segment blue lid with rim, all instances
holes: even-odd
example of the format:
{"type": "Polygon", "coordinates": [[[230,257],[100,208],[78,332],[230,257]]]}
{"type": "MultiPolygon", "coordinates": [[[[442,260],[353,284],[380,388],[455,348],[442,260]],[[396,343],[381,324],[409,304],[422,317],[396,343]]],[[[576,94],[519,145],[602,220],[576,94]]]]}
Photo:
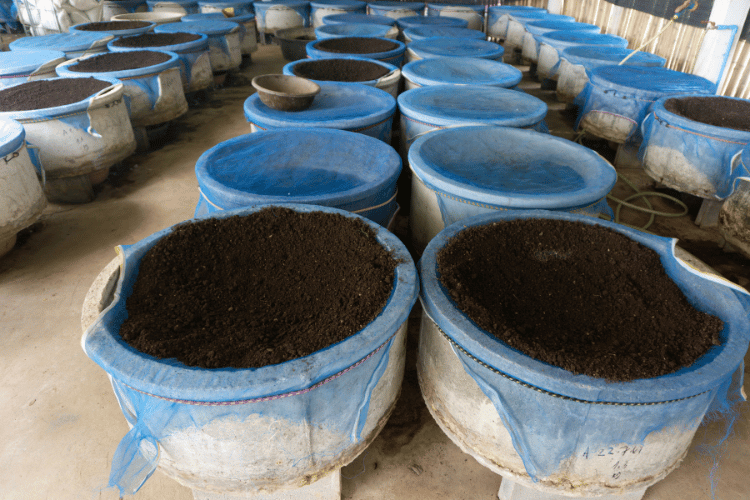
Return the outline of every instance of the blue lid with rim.
{"type": "Polygon", "coordinates": [[[392,26],[396,25],[396,20],[386,16],[362,14],[360,13],[349,13],[345,14],[335,14],[323,17],[323,22],[326,24],[378,24],[392,26]]]}
{"type": "Polygon", "coordinates": [[[422,27],[408,28],[404,30],[404,37],[410,39],[411,41],[420,40],[428,38],[441,37],[460,38],[464,38],[481,40],[485,40],[486,36],[483,32],[474,29],[445,26],[420,26],[422,27]]]}
{"type": "Polygon", "coordinates": [[[419,12],[422,12],[424,8],[424,3],[418,2],[407,2],[391,1],[379,0],[377,1],[371,2],[367,5],[372,9],[395,10],[415,10],[419,12]]]}
{"type": "MultiPolygon", "coordinates": [[[[561,56],[573,64],[582,65],[587,71],[591,71],[596,68],[609,65],[617,65],[630,54],[634,52],[632,49],[603,46],[577,46],[567,48],[562,52],[561,56]]],[[[664,67],[666,59],[660,56],[646,52],[639,51],[626,61],[624,65],[664,67]]]]}
{"type": "Polygon", "coordinates": [[[0,120],[0,157],[4,157],[18,150],[23,144],[25,137],[25,131],[22,125],[14,120],[3,117],[0,120]]]}
{"type": "Polygon", "coordinates": [[[168,33],[183,32],[201,34],[205,34],[209,36],[213,36],[226,35],[237,28],[237,23],[233,22],[217,20],[202,20],[204,21],[182,22],[169,23],[156,26],[154,33],[168,33]]]}
{"type": "Polygon", "coordinates": [[[396,23],[400,29],[404,29],[425,26],[447,26],[467,28],[468,24],[468,20],[445,16],[419,16],[412,16],[402,17],[396,20],[396,23]]]}
{"type": "Polygon", "coordinates": [[[485,4],[479,4],[475,5],[469,4],[461,4],[439,3],[427,3],[428,8],[438,10],[442,10],[446,8],[454,8],[469,9],[473,10],[478,13],[483,13],[485,8],[485,4]]]}
{"type": "Polygon", "coordinates": [[[0,52],[0,75],[5,76],[19,75],[20,76],[27,76],[46,64],[58,60],[63,63],[66,58],[65,53],[61,51],[49,50],[36,50],[34,51],[8,51],[0,52]]]}
{"type": "Polygon", "coordinates": [[[539,208],[550,209],[588,205],[606,196],[616,182],[616,171],[608,162],[589,149],[570,141],[547,134],[519,128],[480,126],[468,126],[434,131],[420,137],[413,143],[408,155],[410,167],[427,186],[440,192],[452,194],[464,199],[491,205],[512,208],[539,208]]]}
{"type": "Polygon", "coordinates": [[[398,102],[401,113],[408,118],[436,126],[446,126],[466,124],[478,124],[519,127],[531,127],[542,121],[546,115],[548,107],[543,101],[533,96],[513,90],[483,85],[435,85],[405,91],[399,95],[398,102]]]}
{"type": "Polygon", "coordinates": [[[210,12],[212,13],[189,14],[182,17],[180,21],[183,22],[188,22],[205,21],[209,20],[214,21],[222,21],[238,23],[242,23],[253,20],[255,19],[255,15],[251,13],[238,15],[231,17],[227,17],[219,12],[210,12]]]}
{"type": "Polygon", "coordinates": [[[593,86],[626,92],[640,91],[653,93],[657,95],[667,95],[671,93],[714,93],[715,87],[714,83],[702,77],[661,67],[618,65],[609,65],[594,69],[590,74],[590,81],[593,86]]]}
{"type": "Polygon", "coordinates": [[[448,85],[487,85],[508,88],[515,87],[522,79],[522,72],[513,66],[499,61],[487,59],[462,57],[438,57],[413,61],[403,66],[402,71],[403,77],[419,86],[448,85]]]}
{"type": "Polygon", "coordinates": [[[483,40],[467,39],[460,39],[448,37],[436,37],[411,42],[408,48],[420,57],[424,58],[433,57],[471,57],[493,59],[500,59],[504,53],[503,47],[495,43],[483,40]]]}
{"type": "Polygon", "coordinates": [[[247,98],[244,104],[244,110],[247,120],[264,129],[271,128],[320,127],[347,130],[355,129],[378,123],[391,117],[396,108],[396,101],[389,93],[377,88],[359,84],[332,82],[319,83],[321,90],[308,109],[294,112],[274,110],[261,102],[257,92],[247,98]]]}
{"type": "Polygon", "coordinates": [[[277,129],[240,136],[223,142],[205,152],[197,161],[195,170],[201,191],[214,203],[228,209],[262,203],[304,203],[356,210],[375,205],[383,201],[371,199],[378,196],[388,198],[394,193],[391,188],[401,171],[401,158],[392,147],[380,140],[366,135],[347,131],[323,128],[298,128],[294,129],[277,129]]]}
{"type": "Polygon", "coordinates": [[[65,33],[36,36],[23,37],[13,41],[9,45],[10,50],[58,50],[66,53],[66,57],[69,52],[84,51],[88,49],[101,47],[106,51],[106,43],[115,37],[110,33],[83,32],[65,33]]]}
{"type": "Polygon", "coordinates": [[[583,23],[569,20],[545,19],[528,22],[525,25],[527,30],[533,35],[554,31],[572,30],[581,31],[585,31],[599,33],[601,32],[601,28],[595,24],[583,23]]]}
{"type": "Polygon", "coordinates": [[[551,46],[560,51],[572,46],[581,45],[599,45],[626,48],[628,44],[628,40],[619,36],[608,34],[594,33],[586,31],[554,31],[534,36],[540,43],[543,42],[551,46]]]}
{"type": "Polygon", "coordinates": [[[390,26],[375,24],[324,24],[314,30],[317,38],[320,39],[335,37],[386,37],[387,33],[394,28],[390,26]]]}

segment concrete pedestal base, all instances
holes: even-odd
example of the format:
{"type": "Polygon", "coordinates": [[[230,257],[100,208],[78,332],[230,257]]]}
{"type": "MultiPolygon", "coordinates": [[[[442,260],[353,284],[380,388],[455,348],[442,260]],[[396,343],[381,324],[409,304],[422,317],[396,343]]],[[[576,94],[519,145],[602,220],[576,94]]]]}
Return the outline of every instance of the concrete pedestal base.
{"type": "Polygon", "coordinates": [[[193,490],[193,494],[194,500],[341,500],[341,476],[340,469],[334,472],[312,484],[294,490],[290,490],[269,494],[263,494],[249,493],[238,495],[205,492],[197,490],[193,490]]]}
{"type": "Polygon", "coordinates": [[[644,496],[646,489],[620,494],[615,494],[593,497],[586,497],[570,496],[540,491],[523,486],[513,481],[503,478],[498,494],[498,500],[571,500],[575,498],[591,498],[591,500],[639,500],[644,496]]]}

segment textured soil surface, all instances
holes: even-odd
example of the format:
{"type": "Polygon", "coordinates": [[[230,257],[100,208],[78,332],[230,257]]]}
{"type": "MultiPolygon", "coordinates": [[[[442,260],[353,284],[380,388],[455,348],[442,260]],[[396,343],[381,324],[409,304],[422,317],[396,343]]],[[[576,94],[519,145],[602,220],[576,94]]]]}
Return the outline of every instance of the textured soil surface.
{"type": "Polygon", "coordinates": [[[39,80],[25,83],[0,90],[0,111],[4,112],[11,111],[22,111],[42,109],[71,104],[81,101],[112,85],[111,83],[93,78],[63,78],[51,80],[39,80]]]}
{"type": "Polygon", "coordinates": [[[81,25],[76,27],[77,30],[86,31],[117,31],[134,29],[143,28],[151,25],[151,23],[143,21],[114,21],[110,22],[98,22],[81,25]]]}
{"type": "Polygon", "coordinates": [[[153,66],[169,60],[169,55],[160,52],[148,51],[135,51],[131,52],[114,52],[88,58],[67,67],[72,71],[89,73],[92,72],[111,72],[122,71],[153,66]]]}
{"type": "Polygon", "coordinates": [[[399,45],[392,41],[375,38],[361,37],[342,37],[340,38],[331,38],[322,40],[314,45],[316,49],[327,52],[338,53],[361,54],[368,54],[385,52],[397,49],[399,45]]]}
{"type": "Polygon", "coordinates": [[[297,76],[320,81],[357,82],[375,80],[389,73],[389,70],[385,67],[376,63],[365,61],[360,61],[348,59],[320,59],[300,63],[294,66],[293,73],[297,76]]]}
{"type": "Polygon", "coordinates": [[[750,131],[750,101],[733,99],[717,96],[709,97],[692,97],[668,99],[665,103],[665,108],[671,112],[691,120],[710,125],[744,131],[750,131]]]}
{"type": "Polygon", "coordinates": [[[113,45],[120,47],[158,47],[174,45],[195,41],[199,39],[201,35],[189,33],[146,33],[142,34],[120,38],[113,42],[113,45]]]}
{"type": "Polygon", "coordinates": [[[338,342],[359,331],[376,317],[386,304],[392,290],[396,260],[375,240],[373,231],[364,223],[338,215],[319,212],[304,214],[274,207],[246,217],[237,216],[221,220],[211,219],[178,227],[150,250],[141,261],[138,277],[127,303],[128,317],[119,331],[124,340],[136,349],[159,358],[176,358],[186,365],[207,368],[250,368],[275,364],[307,355],[338,342]]]}
{"type": "Polygon", "coordinates": [[[664,271],[657,253],[609,229],[562,221],[529,220],[505,222],[463,231],[438,254],[438,264],[442,282],[460,309],[482,328],[510,346],[536,359],[573,372],[614,381],[624,381],[661,376],[691,364],[718,342],[723,323],[720,319],[695,310],[664,271]]]}

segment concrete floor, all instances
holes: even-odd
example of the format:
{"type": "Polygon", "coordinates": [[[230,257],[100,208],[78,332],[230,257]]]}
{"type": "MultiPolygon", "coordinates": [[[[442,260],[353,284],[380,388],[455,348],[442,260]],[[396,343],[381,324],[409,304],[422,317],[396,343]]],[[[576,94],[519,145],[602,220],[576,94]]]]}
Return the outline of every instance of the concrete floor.
{"type": "MultiPolygon", "coordinates": [[[[253,55],[253,63],[228,85],[211,93],[208,100],[174,123],[174,135],[161,149],[131,157],[122,168],[112,173],[94,202],[83,205],[49,205],[39,224],[22,234],[15,249],[0,260],[0,366],[0,493],[0,500],[71,499],[112,499],[118,496],[106,487],[112,455],[128,429],[104,372],[84,355],[80,347],[82,301],[93,279],[114,256],[115,245],[133,243],[161,229],[191,217],[199,195],[193,166],[202,152],[220,142],[251,131],[243,115],[242,102],[252,91],[248,81],[256,74],[279,72],[284,62],[277,46],[266,46],[253,55]]],[[[495,499],[501,480],[458,449],[439,429],[423,404],[416,381],[414,343],[419,326],[414,313],[406,375],[398,407],[383,432],[367,450],[343,470],[343,498],[353,500],[412,499],[495,499]]],[[[713,446],[725,430],[723,421],[706,424],[699,431],[681,467],[647,491],[644,500],[700,500],[712,498],[712,474],[716,500],[744,500],[750,497],[750,409],[743,405],[729,439],[720,447],[713,446]]],[[[747,286],[750,261],[737,254],[726,254],[717,248],[718,232],[698,229],[688,216],[677,219],[660,219],[652,231],[685,239],[687,248],[730,279],[747,286]]],[[[157,471],[134,498],[145,500],[190,500],[192,492],[157,471]]],[[[548,121],[554,134],[572,138],[571,121],[549,92],[527,78],[522,86],[551,104],[548,121]]],[[[654,184],[638,169],[627,169],[627,175],[644,187],[654,184]]],[[[400,216],[396,233],[404,236],[408,220],[400,216]]],[[[626,188],[618,184],[614,193],[624,193],[626,188]]]]}

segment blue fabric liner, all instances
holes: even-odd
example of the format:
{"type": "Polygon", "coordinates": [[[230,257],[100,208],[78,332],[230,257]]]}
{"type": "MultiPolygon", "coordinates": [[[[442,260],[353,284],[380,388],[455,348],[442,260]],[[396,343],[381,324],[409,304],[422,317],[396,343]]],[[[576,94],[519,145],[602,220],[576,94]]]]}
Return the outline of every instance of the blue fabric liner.
{"type": "Polygon", "coordinates": [[[512,438],[515,450],[522,458],[526,471],[534,480],[554,474],[569,456],[584,457],[615,445],[641,446],[651,433],[667,429],[691,429],[709,408],[717,408],[717,403],[734,397],[738,383],[741,388],[743,359],[748,346],[749,309],[746,292],[733,285],[728,286],[698,275],[674,258],[673,250],[676,240],[651,235],[617,224],[579,215],[539,210],[511,211],[469,217],[446,228],[429,243],[419,264],[422,287],[420,298],[426,314],[463,350],[454,349],[465,369],[491,401],[512,438]],[[721,345],[713,347],[691,366],[665,376],[628,382],[611,382],[573,373],[533,359],[509,347],[488,333],[482,330],[458,309],[438,280],[436,254],[450,239],[466,228],[498,221],[532,218],[559,219],[608,227],[658,252],[667,275],[678,285],[692,305],[700,310],[720,317],[726,325],[720,337],[721,345]],[[596,402],[623,403],[627,405],[591,404],[596,402]],[[490,370],[475,360],[497,370],[490,370]]]}
{"type": "MultiPolygon", "coordinates": [[[[362,219],[375,230],[379,242],[392,251],[398,262],[394,289],[384,310],[361,331],[338,343],[305,357],[279,364],[255,369],[204,369],[188,367],[172,359],[160,360],[135,350],[121,339],[118,330],[127,317],[125,302],[132,292],[141,258],[161,238],[170,232],[171,228],[158,232],[131,246],[118,247],[124,258],[113,301],[84,334],[82,342],[85,353],[111,376],[114,389],[127,420],[133,427],[122,440],[113,458],[109,486],[117,486],[121,494],[134,494],[156,469],[159,457],[156,452],[158,441],[177,431],[189,428],[201,428],[218,419],[243,420],[254,415],[298,423],[307,422],[311,426],[323,426],[331,432],[342,435],[341,443],[359,443],[372,391],[385,370],[394,333],[405,322],[418,294],[416,270],[408,251],[397,238],[372,222],[362,219]],[[355,369],[310,391],[279,399],[231,405],[196,405],[189,402],[233,402],[303,391],[361,361],[385,342],[385,347],[355,369]]],[[[287,204],[283,205],[299,212],[322,211],[357,217],[346,212],[326,207],[287,204]]],[[[262,209],[262,205],[244,209],[212,213],[209,217],[220,218],[246,214],[262,209]]]]}
{"type": "Polygon", "coordinates": [[[663,96],[671,95],[701,93],[710,94],[715,93],[716,85],[705,78],[660,67],[621,65],[609,65],[593,69],[589,75],[590,79],[577,99],[582,105],[575,126],[577,130],[581,121],[590,111],[601,111],[624,117],[634,122],[629,140],[638,141],[642,139],[639,127],[650,110],[653,103],[663,96]]]}
{"type": "Polygon", "coordinates": [[[412,16],[402,17],[396,20],[398,27],[403,30],[404,29],[425,26],[449,26],[454,27],[467,28],[468,24],[468,20],[444,16],[427,16],[419,15],[417,16],[412,16]]]}
{"type": "Polygon", "coordinates": [[[422,58],[433,57],[472,57],[492,59],[497,60],[501,59],[504,53],[504,48],[496,43],[483,40],[463,39],[459,39],[448,37],[437,37],[422,40],[412,41],[409,45],[409,49],[422,58]]]}
{"type": "Polygon", "coordinates": [[[323,128],[282,129],[245,135],[223,142],[205,152],[198,160],[195,169],[201,195],[194,215],[198,217],[219,210],[234,209],[262,203],[300,203],[328,206],[357,213],[385,227],[396,210],[395,192],[397,179],[401,171],[401,158],[392,147],[379,140],[362,134],[323,128]]]}
{"type": "MultiPolygon", "coordinates": [[[[665,102],[672,97],[668,96],[657,100],[642,125],[643,141],[639,150],[639,159],[644,159],[646,148],[655,146],[672,150],[681,155],[694,168],[690,171],[683,167],[674,176],[686,179],[686,183],[690,183],[691,179],[705,179],[705,184],[710,185],[711,191],[700,193],[690,192],[697,196],[724,199],[733,193],[735,180],[742,175],[747,176],[748,172],[740,165],[732,167],[732,158],[750,143],[750,132],[709,125],[682,117],[665,109],[665,102]]],[[[704,94],[686,94],[678,97],[708,97],[704,94]]],[[[721,97],[746,102],[747,100],[737,98],[721,97]]]]}
{"type": "Polygon", "coordinates": [[[0,75],[4,76],[19,75],[23,75],[28,76],[45,64],[57,59],[65,58],[65,53],[61,51],[51,50],[36,50],[32,52],[24,51],[10,51],[0,52],[0,75]]]}
{"type": "Polygon", "coordinates": [[[326,24],[379,24],[391,26],[396,25],[396,20],[387,16],[373,15],[353,13],[354,14],[335,14],[324,17],[322,21],[326,24]]]}
{"type": "MultiPolygon", "coordinates": [[[[244,105],[246,119],[263,129],[277,128],[320,127],[357,131],[384,122],[390,123],[396,108],[396,101],[389,93],[376,88],[354,83],[327,82],[320,84],[322,90],[315,98],[311,107],[305,110],[293,112],[273,110],[262,103],[256,93],[247,98],[244,105]]],[[[387,126],[387,137],[378,137],[389,142],[391,127],[387,126]]]]}
{"type": "Polygon", "coordinates": [[[467,38],[472,39],[485,40],[485,33],[474,29],[443,26],[424,26],[422,27],[408,28],[404,30],[404,36],[413,41],[429,38],[440,37],[467,38]]]}
{"type": "Polygon", "coordinates": [[[18,150],[23,145],[25,137],[25,130],[18,122],[6,117],[0,117],[0,158],[4,157],[18,150]]]}
{"type": "Polygon", "coordinates": [[[437,57],[413,61],[403,66],[402,71],[403,77],[416,84],[423,86],[452,84],[450,85],[488,85],[509,88],[515,87],[522,79],[522,72],[514,67],[499,61],[487,59],[464,57],[437,57]]]}
{"type": "Polygon", "coordinates": [[[418,138],[409,149],[408,160],[413,172],[427,187],[436,192],[443,220],[446,226],[470,216],[497,210],[516,209],[545,209],[571,211],[594,216],[602,215],[612,218],[613,214],[604,199],[616,182],[616,173],[612,165],[591,150],[570,141],[534,131],[517,128],[486,126],[468,126],[435,131],[418,138]]]}

